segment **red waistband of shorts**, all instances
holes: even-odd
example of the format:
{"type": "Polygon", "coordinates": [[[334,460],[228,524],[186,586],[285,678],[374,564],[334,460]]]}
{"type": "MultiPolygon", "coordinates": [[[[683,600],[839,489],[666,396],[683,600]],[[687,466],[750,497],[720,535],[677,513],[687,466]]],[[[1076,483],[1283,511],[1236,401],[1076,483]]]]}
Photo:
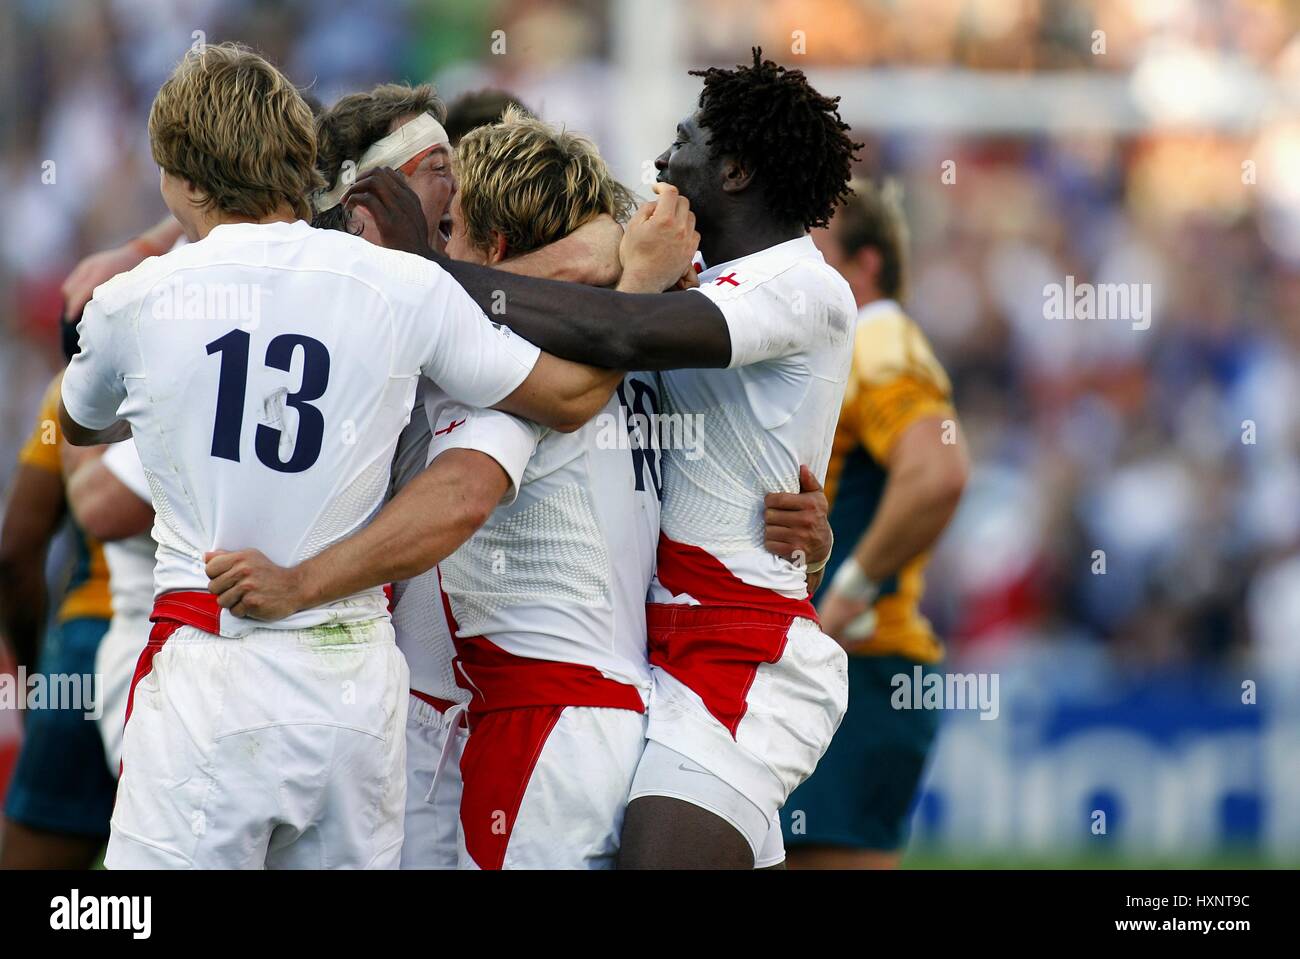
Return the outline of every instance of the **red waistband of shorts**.
{"type": "Polygon", "coordinates": [[[215,635],[220,635],[220,607],[215,595],[207,592],[189,591],[177,591],[164,594],[156,600],[150,618],[151,622],[170,622],[190,626],[215,635]]]}
{"type": "Polygon", "coordinates": [[[457,704],[451,700],[433,696],[412,688],[409,694],[432,707],[440,713],[445,713],[450,709],[457,704]]]}
{"type": "Polygon", "coordinates": [[[705,630],[715,627],[732,627],[749,625],[779,627],[787,629],[796,618],[805,618],[792,611],[766,609],[757,607],[648,603],[646,607],[647,627],[650,632],[660,632],[668,630],[705,630]]]}
{"type": "Polygon", "coordinates": [[[517,656],[482,637],[457,640],[458,654],[456,664],[458,682],[473,694],[468,708],[472,715],[506,709],[539,706],[575,706],[621,708],[639,712],[646,711],[641,693],[635,686],[609,678],[592,666],[517,656]]]}
{"type": "Polygon", "coordinates": [[[656,575],[661,585],[675,595],[689,595],[704,607],[747,608],[818,621],[816,611],[809,598],[791,599],[771,589],[746,583],[717,558],[701,547],[676,541],[661,533],[658,545],[656,575]]]}
{"type": "MultiPolygon", "coordinates": [[[[426,706],[443,719],[446,719],[447,711],[459,705],[454,700],[437,697],[432,697],[428,694],[414,688],[411,692],[411,697],[426,706]]],[[[469,717],[462,711],[455,723],[462,729],[469,729],[469,717]]],[[[428,716],[427,712],[421,712],[421,707],[412,702],[411,707],[417,716],[428,716]]]]}

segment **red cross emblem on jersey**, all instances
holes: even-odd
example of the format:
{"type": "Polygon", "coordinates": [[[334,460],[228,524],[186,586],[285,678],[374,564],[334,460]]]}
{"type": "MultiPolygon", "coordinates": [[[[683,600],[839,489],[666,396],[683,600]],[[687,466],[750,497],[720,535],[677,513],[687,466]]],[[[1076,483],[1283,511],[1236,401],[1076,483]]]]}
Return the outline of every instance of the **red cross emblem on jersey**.
{"type": "Polygon", "coordinates": [[[447,434],[466,422],[465,418],[460,420],[451,422],[449,425],[442,429],[435,431],[433,435],[438,436],[447,434]]]}
{"type": "Polygon", "coordinates": [[[714,282],[718,285],[722,285],[724,283],[730,284],[732,286],[739,286],[739,282],[735,278],[736,275],[734,271],[727,275],[717,277],[714,282]]]}

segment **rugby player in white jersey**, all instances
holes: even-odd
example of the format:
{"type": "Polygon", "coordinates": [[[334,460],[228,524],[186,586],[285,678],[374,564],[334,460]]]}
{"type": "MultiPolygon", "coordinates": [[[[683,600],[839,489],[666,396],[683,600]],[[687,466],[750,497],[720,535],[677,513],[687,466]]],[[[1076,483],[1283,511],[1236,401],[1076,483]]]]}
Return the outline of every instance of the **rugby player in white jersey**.
{"type": "MultiPolygon", "coordinates": [[[[821,481],[851,361],[851,336],[856,309],[848,285],[819,255],[807,231],[826,222],[847,192],[854,145],[832,99],[817,94],[799,71],[786,71],[755,53],[754,64],[732,70],[707,70],[697,112],[680,123],[675,143],[657,160],[663,191],[652,216],[677,223],[673,207],[688,200],[699,230],[706,269],[697,293],[623,297],[611,321],[605,292],[491,274],[420,249],[422,230],[398,179],[382,169],[358,180],[352,195],[370,209],[386,242],[436,259],[482,304],[504,296],[510,306],[503,320],[530,339],[563,356],[612,368],[674,370],[661,376],[665,411],[704,417],[705,455],[692,460],[673,449],[664,450],[662,534],[649,628],[655,683],[649,709],[648,745],[638,771],[624,825],[621,867],[755,866],[780,860],[777,812],[792,790],[812,772],[846,709],[846,662],[842,648],[819,630],[809,594],[809,569],[795,556],[775,558],[765,549],[764,510],[799,488],[801,462],[821,481]]],[[[639,249],[641,242],[668,243],[672,232],[641,233],[634,217],[622,247],[629,260],[618,289],[639,292],[665,288],[664,276],[639,249]]]]}
{"type": "MultiPolygon", "coordinates": [[[[644,743],[644,697],[649,687],[643,605],[658,533],[657,456],[650,436],[629,442],[626,404],[651,412],[656,408],[654,379],[629,374],[598,416],[573,434],[555,433],[497,411],[473,409],[439,394],[425,398],[431,431],[430,460],[454,449],[475,449],[493,454],[512,481],[513,492],[473,536],[441,564],[438,579],[456,638],[458,684],[469,692],[470,734],[461,759],[460,866],[467,868],[612,868],[629,785],[644,743]]],[[[510,109],[501,122],[466,133],[456,152],[457,188],[447,255],[492,266],[554,242],[595,217],[631,213],[632,196],[615,181],[591,142],[510,109]]],[[[429,691],[433,696],[463,698],[446,687],[429,691]]],[[[453,650],[444,646],[444,677],[453,650]]]]}
{"type": "MultiPolygon", "coordinates": [[[[291,84],[270,64],[243,48],[224,44],[190,52],[155,97],[148,126],[164,199],[191,243],[98,287],[79,328],[81,350],[63,380],[61,420],[70,441],[83,446],[133,437],[154,491],[158,548],[153,632],[137,666],[123,742],[123,768],[105,864],[110,867],[395,867],[401,846],[406,667],[394,644],[382,590],[360,588],[331,603],[309,602],[293,615],[262,625],[221,610],[207,588],[204,553],[249,543],[283,562],[305,561],[367,522],[382,502],[397,436],[410,417],[417,377],[424,375],[462,402],[500,407],[561,429],[575,429],[604,405],[619,377],[553,358],[496,327],[437,266],[305,223],[307,195],[319,186],[311,112],[291,84]]],[[[450,551],[471,532],[482,505],[451,494],[421,531],[450,551]]],[[[458,459],[448,456],[410,485],[460,492],[458,459]]],[[[416,573],[393,553],[385,570],[390,581],[416,573]]]]}
{"type": "Polygon", "coordinates": [[[631,794],[620,864],[629,868],[768,864],[780,855],[778,812],[791,791],[812,773],[848,706],[844,650],[818,629],[805,567],[771,555],[761,541],[764,494],[798,489],[801,463],[823,480],[850,365],[855,303],[845,280],[823,261],[807,231],[829,221],[836,203],[846,195],[854,146],[832,100],[819,95],[798,71],[787,71],[754,52],[752,66],[705,70],[698,111],[680,124],[674,142],[656,161],[660,181],[676,186],[695,206],[704,262],[699,289],[723,315],[731,344],[727,370],[665,372],[662,382],[666,412],[705,416],[711,442],[699,460],[665,452],[663,529],[649,611],[650,653],[656,680],[647,745],[631,794]]]}

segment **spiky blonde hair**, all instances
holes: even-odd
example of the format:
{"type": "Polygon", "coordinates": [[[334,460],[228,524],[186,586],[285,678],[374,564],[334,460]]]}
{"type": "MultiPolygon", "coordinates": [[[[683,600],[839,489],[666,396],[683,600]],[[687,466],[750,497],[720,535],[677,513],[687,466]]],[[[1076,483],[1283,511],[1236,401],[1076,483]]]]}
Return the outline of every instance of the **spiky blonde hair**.
{"type": "Polygon", "coordinates": [[[598,215],[608,214],[622,219],[636,205],[634,196],[614,179],[592,141],[532,117],[513,107],[508,107],[500,122],[469,131],[458,144],[455,159],[461,211],[468,241],[479,248],[489,248],[493,230],[506,237],[509,256],[520,255],[559,240],[598,215]]]}

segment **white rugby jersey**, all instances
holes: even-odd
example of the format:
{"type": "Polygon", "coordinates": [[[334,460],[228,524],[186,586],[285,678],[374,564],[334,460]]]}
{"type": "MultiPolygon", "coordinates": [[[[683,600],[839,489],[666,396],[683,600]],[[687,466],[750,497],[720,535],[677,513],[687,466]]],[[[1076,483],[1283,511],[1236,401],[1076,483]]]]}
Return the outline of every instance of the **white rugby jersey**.
{"type": "MultiPolygon", "coordinates": [[[[452,664],[455,653],[439,587],[437,571],[435,567],[418,576],[393,584],[392,620],[397,645],[408,662],[411,689],[438,698],[455,702],[467,702],[470,695],[456,684],[452,664]]],[[[424,409],[425,395],[438,389],[422,377],[417,385],[415,406],[408,425],[400,435],[392,467],[390,498],[426,467],[431,432],[424,409]]]]}
{"type": "MultiPolygon", "coordinates": [[[[455,703],[469,702],[469,693],[457,684],[452,663],[456,655],[445,607],[446,600],[441,591],[437,566],[411,579],[393,584],[393,620],[396,642],[408,662],[411,689],[429,696],[455,703]]],[[[428,416],[453,401],[438,387],[422,377],[417,385],[416,408],[399,439],[391,473],[391,496],[401,489],[431,462],[430,451],[431,428],[428,416]]],[[[536,440],[534,429],[504,415],[495,434],[490,428],[493,418],[484,417],[488,428],[478,428],[479,443],[474,447],[494,457],[510,474],[512,486],[507,496],[512,499],[536,440]]],[[[466,429],[457,439],[467,438],[472,430],[466,429]]]]}
{"type": "MultiPolygon", "coordinates": [[[[575,433],[557,433],[496,411],[475,409],[432,394],[425,400],[431,426],[430,461],[451,448],[477,449],[493,456],[511,476],[514,490],[480,530],[440,565],[441,581],[461,637],[483,636],[512,655],[592,666],[611,679],[648,689],[645,601],[654,566],[659,523],[658,387],[654,374],[629,374],[600,413],[575,433]]],[[[435,652],[420,664],[407,652],[415,689],[443,698],[464,700],[462,691],[450,696],[446,687],[424,688],[415,681],[434,682],[448,675],[450,655],[435,652]]],[[[424,604],[434,580],[418,585],[424,629],[432,618],[424,604]]],[[[407,586],[402,605],[417,586],[414,580],[407,586]]],[[[419,648],[416,657],[425,659],[427,650],[419,648]]],[[[414,638],[407,647],[421,647],[414,638]]]]}
{"type": "MultiPolygon", "coordinates": [[[[109,569],[109,583],[114,618],[146,619],[152,608],[156,543],[151,535],[146,532],[102,544],[105,560],[109,569]]],[[[103,466],[127,488],[146,503],[152,502],[149,486],[133,438],[109,446],[103,456],[103,466]]]]}
{"type": "Polygon", "coordinates": [[[703,562],[686,568],[669,542],[661,546],[651,597],[653,602],[760,605],[807,597],[804,569],[765,550],[764,495],[773,492],[799,492],[799,465],[807,465],[823,481],[852,359],[852,336],[857,310],[849,285],[825,260],[807,235],[702,271],[698,293],[709,297],[723,313],[731,336],[732,354],[729,368],[677,370],[661,373],[663,411],[669,422],[694,423],[698,444],[666,444],[663,454],[663,504],[661,526],[665,538],[688,549],[699,548],[703,562]],[[704,570],[712,570],[697,590],[688,588],[704,570]],[[665,579],[679,588],[666,588],[665,579]]]}
{"type": "MultiPolygon", "coordinates": [[[[208,589],[202,554],[215,549],[257,548],[280,566],[299,563],[366,524],[383,500],[398,435],[409,420],[417,378],[422,373],[462,401],[485,407],[502,400],[526,378],[538,356],[537,348],[489,321],[459,285],[430,260],[381,248],[343,232],[317,230],[301,222],[218,225],[202,240],[174,250],[98,287],[79,328],[81,349],[63,379],[63,401],[74,421],[99,430],[123,418],[130,423],[153,495],[158,546],[154,593],[208,589]]],[[[383,592],[377,588],[324,607],[302,611],[269,626],[292,628],[367,620],[387,615],[383,592]]],[[[221,612],[222,635],[240,635],[262,625],[221,612]]]]}
{"type": "Polygon", "coordinates": [[[410,688],[425,695],[455,703],[468,702],[471,694],[457,684],[453,664],[455,650],[439,584],[439,568],[435,567],[394,587],[394,603],[392,618],[397,646],[406,658],[410,673],[410,688]]]}

